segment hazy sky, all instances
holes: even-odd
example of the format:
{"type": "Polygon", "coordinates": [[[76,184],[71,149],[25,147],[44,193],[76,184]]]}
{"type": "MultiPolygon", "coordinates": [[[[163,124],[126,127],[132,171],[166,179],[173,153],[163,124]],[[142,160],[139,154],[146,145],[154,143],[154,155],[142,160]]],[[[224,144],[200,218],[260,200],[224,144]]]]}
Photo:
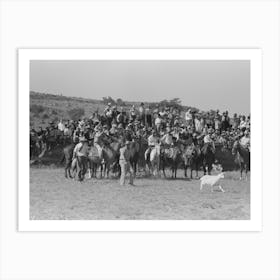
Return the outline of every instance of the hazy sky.
{"type": "Polygon", "coordinates": [[[99,99],[106,96],[110,96],[115,99],[120,98],[129,101],[160,101],[164,99],[171,99],[177,97],[182,100],[182,104],[196,107],[203,110],[216,109],[225,110],[229,110],[230,114],[237,113],[248,114],[250,111],[250,61],[223,60],[219,61],[208,60],[194,61],[187,60],[183,61],[116,61],[60,61],[31,61],[30,66],[30,90],[47,93],[62,94],[66,96],[72,96],[99,99]]]}

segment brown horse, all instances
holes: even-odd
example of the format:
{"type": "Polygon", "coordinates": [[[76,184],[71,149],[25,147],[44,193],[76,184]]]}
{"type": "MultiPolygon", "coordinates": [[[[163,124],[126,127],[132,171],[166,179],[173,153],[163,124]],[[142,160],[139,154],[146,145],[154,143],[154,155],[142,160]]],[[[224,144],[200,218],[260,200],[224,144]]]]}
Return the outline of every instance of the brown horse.
{"type": "Polygon", "coordinates": [[[103,147],[104,153],[103,152],[104,160],[104,177],[106,173],[106,177],[109,178],[109,174],[110,170],[115,168],[118,169],[120,176],[120,170],[118,160],[119,162],[119,151],[121,146],[121,142],[119,141],[117,142],[113,142],[103,147]]]}
{"type": "Polygon", "coordinates": [[[160,159],[160,163],[164,176],[165,177],[166,177],[165,168],[166,166],[170,166],[171,170],[171,178],[177,178],[177,169],[181,159],[181,153],[180,149],[176,146],[168,148],[163,148],[161,152],[160,159]]]}
{"type": "Polygon", "coordinates": [[[73,153],[75,146],[75,145],[76,144],[72,143],[63,148],[63,156],[61,160],[61,162],[62,164],[65,159],[65,178],[72,178],[71,171],[70,173],[71,168],[73,153]]]}
{"type": "Polygon", "coordinates": [[[100,178],[102,178],[103,167],[104,155],[104,151],[102,148],[101,152],[101,156],[99,153],[96,147],[94,146],[92,146],[89,148],[88,159],[89,178],[97,178],[97,171],[100,166],[100,178]]]}
{"type": "Polygon", "coordinates": [[[233,145],[232,152],[232,153],[235,157],[235,161],[238,165],[240,169],[240,180],[242,180],[242,174],[245,169],[245,178],[247,181],[247,174],[250,169],[250,150],[242,146],[238,140],[236,140],[233,145]]]}
{"type": "Polygon", "coordinates": [[[187,179],[187,170],[189,166],[191,174],[190,176],[191,180],[193,178],[192,173],[194,169],[196,172],[196,178],[198,178],[198,171],[201,164],[202,163],[201,158],[201,153],[200,148],[194,145],[190,145],[185,148],[182,154],[184,169],[184,174],[187,179]]]}
{"type": "Polygon", "coordinates": [[[215,160],[215,152],[213,148],[211,143],[206,143],[201,149],[201,156],[203,168],[204,174],[205,176],[207,172],[209,176],[210,174],[211,176],[212,165],[214,164],[215,160]]]}
{"type": "Polygon", "coordinates": [[[140,149],[140,145],[137,139],[136,139],[132,141],[129,146],[130,154],[130,162],[133,168],[134,172],[134,176],[136,176],[138,160],[139,160],[140,149]]]}

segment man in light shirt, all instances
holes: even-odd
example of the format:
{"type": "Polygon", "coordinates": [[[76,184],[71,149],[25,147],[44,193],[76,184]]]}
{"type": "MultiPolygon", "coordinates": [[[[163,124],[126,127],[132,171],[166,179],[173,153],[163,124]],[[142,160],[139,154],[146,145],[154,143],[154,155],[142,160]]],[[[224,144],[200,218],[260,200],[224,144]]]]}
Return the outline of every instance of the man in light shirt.
{"type": "Polygon", "coordinates": [[[170,128],[168,127],[166,130],[166,132],[162,138],[160,140],[163,144],[165,147],[169,147],[173,145],[173,136],[172,136],[170,128]]]}
{"type": "Polygon", "coordinates": [[[87,168],[87,159],[89,147],[88,146],[87,140],[83,135],[81,138],[80,136],[79,142],[75,147],[73,153],[73,159],[71,160],[77,160],[78,174],[79,181],[82,181],[86,172],[87,168]]]}
{"type": "Polygon", "coordinates": [[[61,119],[60,122],[58,124],[58,129],[63,132],[65,128],[65,126],[62,121],[61,119]]]}
{"type": "Polygon", "coordinates": [[[125,178],[127,173],[129,173],[129,184],[132,185],[133,185],[133,181],[134,173],[132,166],[130,162],[130,155],[129,146],[130,142],[128,141],[126,141],[124,146],[120,148],[120,152],[119,163],[121,168],[120,185],[123,186],[125,185],[125,178]]]}
{"type": "Polygon", "coordinates": [[[245,136],[241,137],[240,141],[240,145],[244,147],[244,148],[249,150],[250,152],[250,139],[249,132],[247,129],[244,131],[244,135],[245,136]]]}
{"type": "Polygon", "coordinates": [[[145,159],[146,161],[149,160],[151,150],[159,143],[159,138],[157,136],[155,131],[153,130],[151,135],[148,138],[148,148],[145,153],[145,159]]]}
{"type": "Polygon", "coordinates": [[[185,118],[187,125],[191,125],[192,121],[192,114],[191,109],[188,109],[186,113],[185,114],[185,118]]]}
{"type": "Polygon", "coordinates": [[[160,114],[158,114],[155,120],[155,124],[157,132],[159,132],[162,121],[162,117],[161,119],[160,114]]]}
{"type": "Polygon", "coordinates": [[[215,152],[215,146],[214,142],[212,138],[213,133],[213,129],[211,128],[209,128],[206,135],[205,135],[203,139],[204,143],[205,144],[203,148],[205,148],[206,150],[207,146],[207,145],[211,145],[213,153],[215,152]]]}

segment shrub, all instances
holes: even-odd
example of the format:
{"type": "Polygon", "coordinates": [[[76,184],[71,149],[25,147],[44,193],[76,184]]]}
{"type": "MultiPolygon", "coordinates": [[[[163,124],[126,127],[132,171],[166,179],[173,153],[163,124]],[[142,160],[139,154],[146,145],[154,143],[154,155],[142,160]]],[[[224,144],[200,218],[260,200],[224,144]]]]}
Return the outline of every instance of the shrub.
{"type": "Polygon", "coordinates": [[[83,108],[76,108],[72,109],[68,111],[68,116],[69,114],[70,119],[75,120],[75,121],[80,119],[84,114],[85,112],[83,108]]]}
{"type": "Polygon", "coordinates": [[[45,107],[41,105],[33,104],[30,106],[30,112],[35,113],[33,114],[37,115],[45,111],[45,107]]]}
{"type": "Polygon", "coordinates": [[[43,114],[42,118],[44,119],[48,119],[49,117],[49,115],[45,113],[46,114],[43,114]]]}

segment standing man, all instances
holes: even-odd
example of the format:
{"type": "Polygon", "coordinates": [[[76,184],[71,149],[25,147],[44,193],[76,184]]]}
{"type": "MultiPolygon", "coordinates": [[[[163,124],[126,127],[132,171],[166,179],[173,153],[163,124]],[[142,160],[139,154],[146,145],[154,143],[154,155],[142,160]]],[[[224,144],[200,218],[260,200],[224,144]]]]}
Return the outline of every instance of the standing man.
{"type": "Polygon", "coordinates": [[[128,141],[126,141],[124,146],[121,148],[120,149],[120,155],[119,162],[121,169],[120,185],[123,186],[125,185],[125,178],[127,173],[129,173],[129,184],[132,185],[133,185],[133,170],[132,166],[130,162],[130,155],[129,146],[130,142],[128,141]]]}
{"type": "Polygon", "coordinates": [[[79,142],[75,147],[73,153],[73,157],[72,161],[76,159],[74,158],[77,158],[78,176],[79,181],[83,181],[85,173],[86,173],[87,166],[87,162],[88,150],[89,149],[87,140],[83,135],[81,138],[80,136],[79,142]]]}

